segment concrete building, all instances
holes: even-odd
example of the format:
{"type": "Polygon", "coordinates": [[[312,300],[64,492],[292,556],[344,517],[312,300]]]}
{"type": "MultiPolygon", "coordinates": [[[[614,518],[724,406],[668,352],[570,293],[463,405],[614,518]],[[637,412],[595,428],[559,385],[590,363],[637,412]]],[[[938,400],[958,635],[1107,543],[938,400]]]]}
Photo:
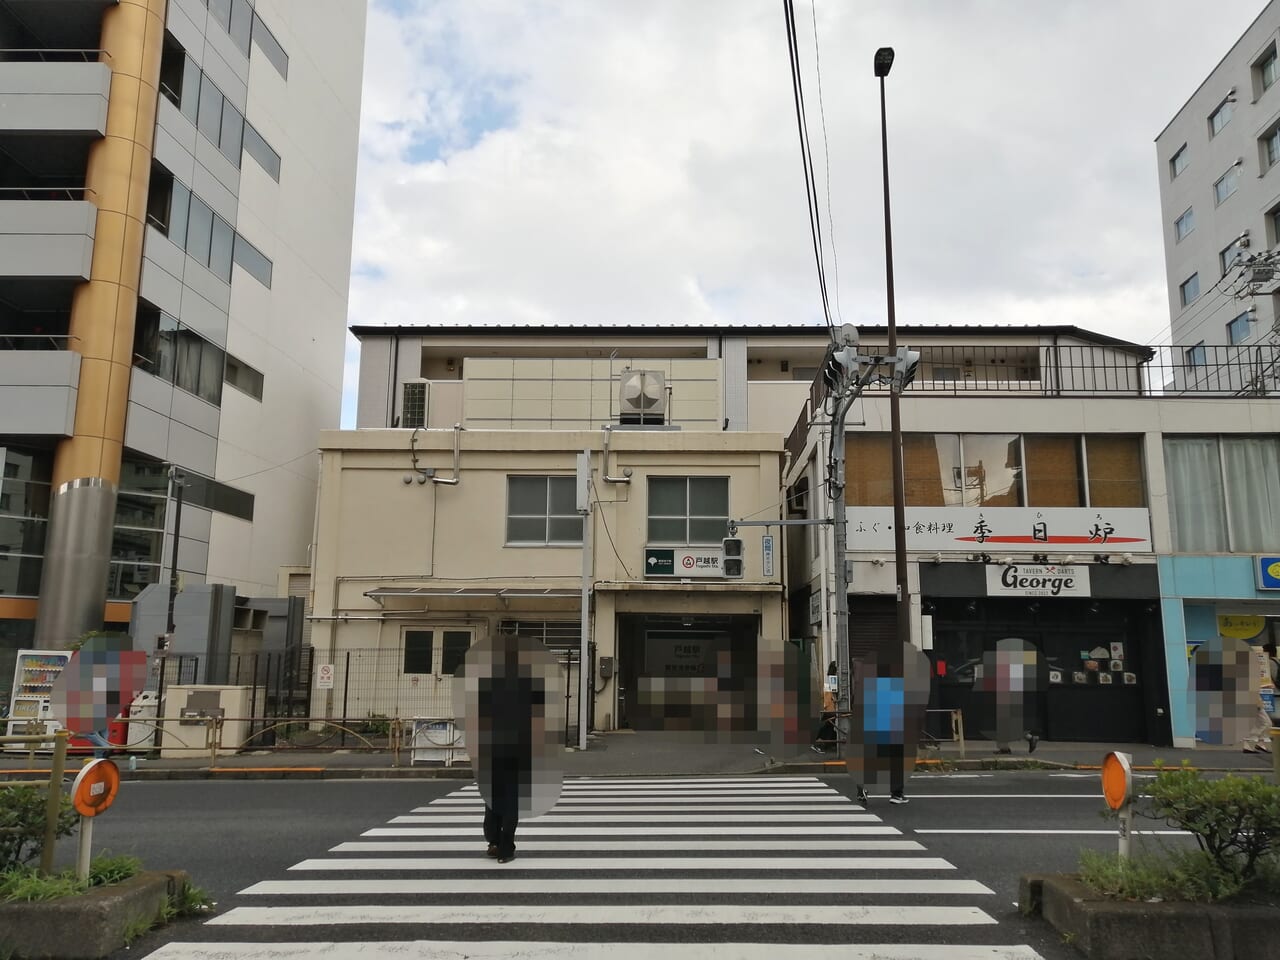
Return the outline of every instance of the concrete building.
{"type": "Polygon", "coordinates": [[[183,582],[219,582],[247,595],[275,595],[282,565],[309,563],[320,431],[339,423],[366,3],[350,0],[0,0],[0,510],[0,678],[19,646],[62,647],[84,630],[128,624],[130,601],[147,585],[169,580],[176,511],[168,473],[176,467],[184,498],[176,564],[183,582]]]}
{"type": "MultiPolygon", "coordinates": [[[[356,328],[362,347],[358,430],[326,434],[314,581],[317,657],[334,664],[340,682],[327,695],[333,715],[449,715],[444,683],[468,642],[483,630],[525,629],[562,649],[577,648],[581,623],[583,559],[574,491],[577,454],[589,451],[592,508],[587,565],[589,635],[595,646],[595,725],[664,724],[651,693],[674,678],[676,643],[711,677],[714,642],[736,652],[735,683],[786,677],[799,712],[812,708],[828,664],[835,659],[833,507],[826,496],[832,428],[819,372],[831,338],[824,328],[481,328],[356,328]],[[662,537],[664,482],[727,476],[713,534],[676,543],[662,537]],[[727,521],[752,519],[778,525],[740,527],[746,568],[742,579],[649,576],[638,566],[656,550],[681,549],[716,557],[727,521]],[[536,517],[516,507],[524,483],[546,484],[536,517]],[[548,532],[557,522],[576,531],[557,543],[548,532]],[[512,534],[528,521],[537,544],[512,534]],[[741,636],[728,628],[738,615],[749,618],[741,636]],[[650,696],[637,715],[633,697],[643,688],[650,696]],[[643,396],[662,403],[644,418],[643,396]]],[[[936,709],[964,709],[975,733],[985,731],[975,667],[1000,638],[1021,637],[1042,651],[1046,670],[1031,720],[1049,738],[1193,743],[1198,733],[1188,691],[1188,648],[1217,637],[1221,618],[1256,625],[1255,640],[1277,635],[1280,597],[1251,576],[1256,559],[1280,528],[1279,412],[1274,402],[1199,382],[1168,389],[1186,370],[1147,348],[1076,328],[906,328],[900,334],[924,358],[903,402],[912,637],[934,659],[936,709]],[[1190,577],[1206,538],[1228,542],[1217,585],[1190,577]],[[1227,484],[1203,482],[1213,463],[1227,464],[1227,484]],[[1055,588],[1021,582],[1035,577],[1072,581],[1055,588]]],[[[852,410],[847,435],[850,598],[854,655],[870,655],[892,640],[895,594],[887,394],[873,386],[852,410]]],[[[885,330],[864,329],[863,352],[883,353],[885,330]]],[[[672,718],[691,723],[687,701],[672,718]]]]}
{"type": "MultiPolygon", "coordinates": [[[[1155,138],[1173,347],[1204,375],[1235,375],[1245,384],[1251,378],[1242,354],[1215,346],[1277,342],[1278,292],[1274,252],[1280,242],[1280,88],[1275,83],[1280,74],[1277,45],[1280,40],[1280,2],[1272,0],[1155,138]],[[1246,369],[1230,370],[1244,361],[1246,369]]],[[[1275,368],[1270,370],[1269,389],[1276,390],[1275,368]]]]}

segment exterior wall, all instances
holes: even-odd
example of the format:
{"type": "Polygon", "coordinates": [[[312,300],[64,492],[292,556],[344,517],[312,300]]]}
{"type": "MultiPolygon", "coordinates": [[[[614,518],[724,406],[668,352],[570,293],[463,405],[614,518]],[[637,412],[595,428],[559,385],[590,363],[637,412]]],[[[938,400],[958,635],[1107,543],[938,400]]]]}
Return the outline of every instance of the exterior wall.
{"type": "Polygon", "coordinates": [[[1280,85],[1263,91],[1254,65],[1269,45],[1280,39],[1280,5],[1272,0],[1156,138],[1157,177],[1159,182],[1169,305],[1174,346],[1228,343],[1224,325],[1254,302],[1258,311],[1248,343],[1266,339],[1276,322],[1275,296],[1258,296],[1246,301],[1210,295],[1210,290],[1223,275],[1218,253],[1247,231],[1250,242],[1245,255],[1273,249],[1280,240],[1267,216],[1280,204],[1280,169],[1269,167],[1260,140],[1273,129],[1280,112],[1280,85]],[[1240,178],[1236,193],[1217,205],[1212,185],[1236,163],[1240,178]],[[1208,117],[1229,95],[1234,99],[1232,120],[1211,138],[1208,117]],[[1180,302],[1179,285],[1194,273],[1199,274],[1201,297],[1185,307],[1180,302]],[[1175,233],[1175,221],[1190,207],[1194,212],[1194,230],[1179,241],[1175,233]],[[1170,160],[1185,144],[1190,165],[1175,179],[1171,176],[1170,160]]]}
{"type": "MultiPolygon", "coordinates": [[[[758,659],[781,658],[785,619],[780,556],[770,577],[762,573],[762,528],[741,528],[747,570],[742,580],[682,581],[644,577],[648,479],[652,476],[725,476],[729,478],[730,513],[733,518],[777,516],[781,437],[761,434],[629,431],[613,435],[607,464],[599,431],[364,430],[324,433],[313,583],[314,603],[312,641],[322,662],[341,664],[346,651],[388,650],[385,713],[412,703],[418,679],[404,676],[397,659],[405,627],[468,628],[479,638],[496,629],[500,619],[574,621],[581,616],[583,547],[506,545],[506,485],[509,474],[573,476],[580,451],[591,451],[593,512],[590,530],[590,580],[593,590],[592,636],[597,657],[618,657],[616,618],[619,614],[660,614],[670,617],[734,615],[759,617],[758,659]],[[436,480],[454,479],[454,437],[461,445],[456,485],[418,481],[409,445],[413,436],[418,470],[433,471],[436,480]],[[423,587],[426,595],[369,597],[369,591],[400,591],[423,587]],[[497,599],[497,590],[546,592],[546,596],[497,599]],[[630,483],[610,483],[604,479],[629,472],[630,483]]],[[[616,680],[597,676],[596,725],[605,728],[616,722],[616,680]]],[[[333,698],[327,707],[340,712],[340,699],[333,698]]]]}
{"type": "Polygon", "coordinates": [[[110,68],[102,63],[20,63],[0,63],[0,131],[71,131],[104,135],[106,131],[107,102],[110,86],[110,68]]]}

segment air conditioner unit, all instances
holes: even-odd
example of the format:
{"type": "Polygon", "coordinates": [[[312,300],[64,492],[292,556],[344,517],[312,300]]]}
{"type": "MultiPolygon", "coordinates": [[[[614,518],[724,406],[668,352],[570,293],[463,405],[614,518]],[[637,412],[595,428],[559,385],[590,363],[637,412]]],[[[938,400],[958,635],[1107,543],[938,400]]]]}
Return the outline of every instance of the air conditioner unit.
{"type": "Polygon", "coordinates": [[[660,424],[665,422],[667,397],[664,373],[657,371],[629,370],[622,373],[620,377],[619,400],[620,423],[660,424]]]}
{"type": "Polygon", "coordinates": [[[426,427],[429,390],[429,384],[424,378],[419,380],[407,381],[402,384],[402,395],[401,414],[399,427],[406,428],[426,427]]]}

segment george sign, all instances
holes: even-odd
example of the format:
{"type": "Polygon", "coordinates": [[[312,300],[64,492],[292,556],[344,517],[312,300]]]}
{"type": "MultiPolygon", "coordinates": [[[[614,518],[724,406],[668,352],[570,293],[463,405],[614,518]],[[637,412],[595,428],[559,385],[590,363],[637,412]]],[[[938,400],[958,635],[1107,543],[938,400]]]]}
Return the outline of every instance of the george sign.
{"type": "Polygon", "coordinates": [[[645,548],[644,573],[645,577],[696,578],[723,578],[722,548],[718,545],[692,548],[645,548]]]}
{"type": "Polygon", "coordinates": [[[775,539],[773,535],[764,535],[761,540],[762,550],[762,575],[767,578],[774,576],[775,568],[775,539]]]}
{"type": "Polygon", "coordinates": [[[1280,556],[1273,555],[1269,556],[1255,556],[1255,571],[1258,590],[1280,590],[1280,556]]]}
{"type": "MultiPolygon", "coordinates": [[[[1152,553],[1149,510],[1141,508],[1035,508],[1009,507],[979,508],[949,507],[906,507],[908,551],[1020,552],[1039,553],[1050,551],[1097,553],[1152,553]]],[[[894,549],[893,512],[892,507],[847,507],[849,551],[885,551],[894,549]]],[[[1279,569],[1275,588],[1280,589],[1279,569]]]]}
{"type": "Polygon", "coordinates": [[[72,800],[75,810],[85,817],[93,817],[109,808],[119,791],[120,777],[118,769],[114,763],[105,759],[96,759],[86,764],[77,775],[72,785],[72,800]]]}
{"type": "MultiPolygon", "coordinates": [[[[989,565],[985,567],[988,596],[1055,597],[1063,596],[1076,597],[1090,597],[1089,568],[1085,566],[1046,565],[1032,564],[1008,564],[1004,565],[989,565]]],[[[1103,649],[1103,654],[1110,652],[1103,649]]]]}
{"type": "Polygon", "coordinates": [[[335,671],[333,664],[321,664],[317,668],[316,683],[317,689],[334,689],[335,671]]]}

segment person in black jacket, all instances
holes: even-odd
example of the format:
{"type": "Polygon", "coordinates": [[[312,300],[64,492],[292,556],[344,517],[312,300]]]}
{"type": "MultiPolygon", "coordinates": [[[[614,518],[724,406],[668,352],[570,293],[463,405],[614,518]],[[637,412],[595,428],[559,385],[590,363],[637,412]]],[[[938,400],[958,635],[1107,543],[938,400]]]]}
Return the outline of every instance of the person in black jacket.
{"type": "Polygon", "coordinates": [[[479,679],[479,709],[482,741],[487,742],[487,762],[491,795],[485,806],[483,829],[488,846],[487,854],[504,864],[515,858],[515,835],[518,824],[522,790],[528,794],[533,776],[533,754],[536,728],[541,731],[546,702],[544,685],[526,665],[522,668],[517,649],[513,643],[504,651],[500,669],[495,669],[492,676],[479,679]]]}

